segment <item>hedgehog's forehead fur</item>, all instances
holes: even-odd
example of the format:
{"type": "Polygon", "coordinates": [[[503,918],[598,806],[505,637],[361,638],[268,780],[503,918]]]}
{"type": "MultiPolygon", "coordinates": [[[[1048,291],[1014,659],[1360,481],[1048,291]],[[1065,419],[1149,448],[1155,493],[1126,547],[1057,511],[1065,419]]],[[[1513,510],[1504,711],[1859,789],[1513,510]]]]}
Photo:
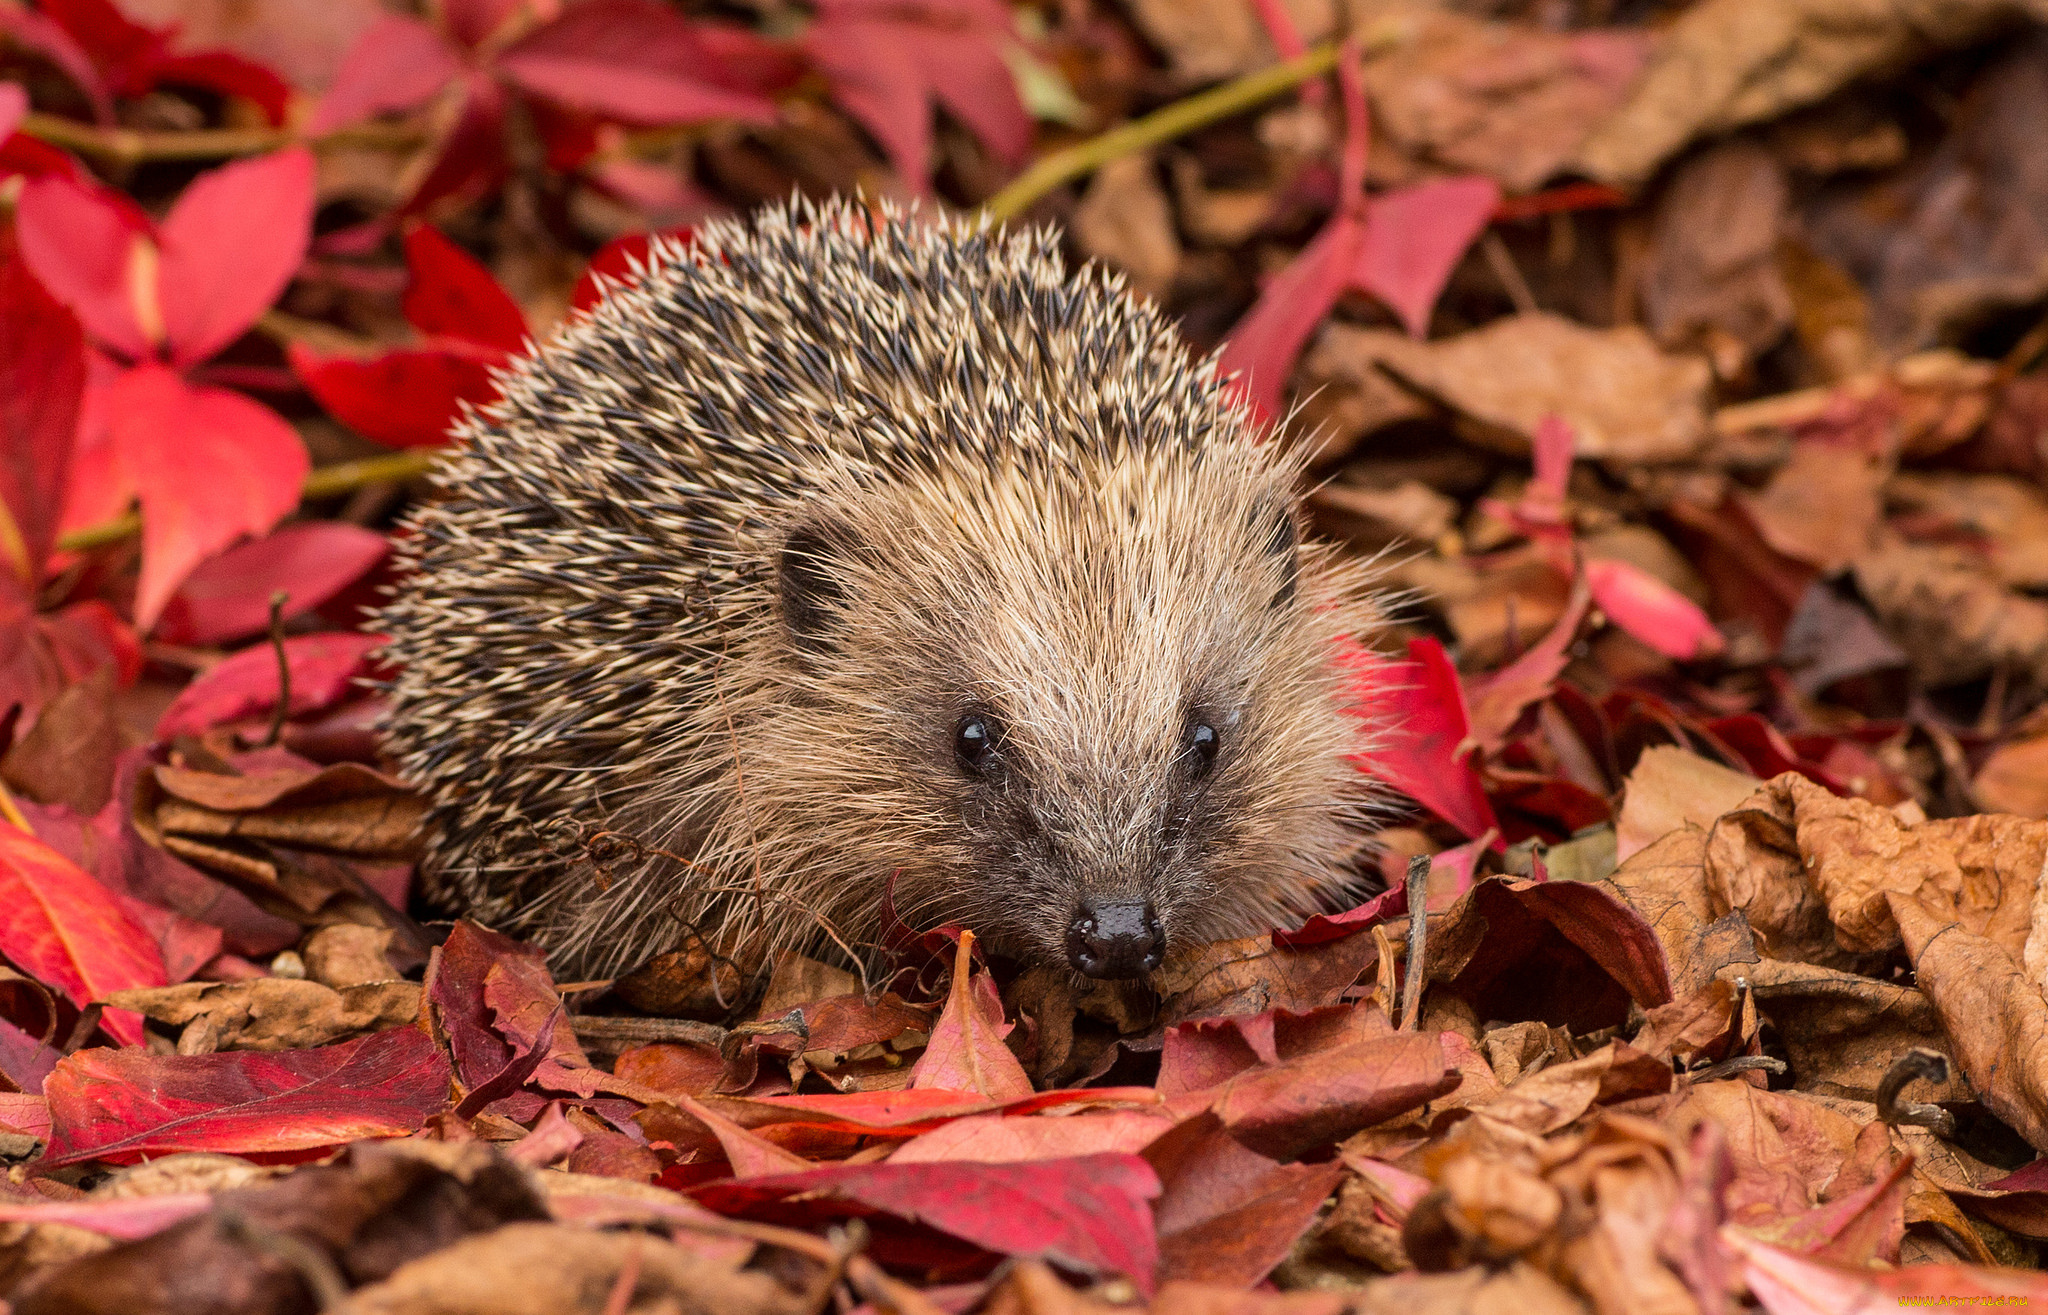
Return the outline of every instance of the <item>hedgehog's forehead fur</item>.
{"type": "Polygon", "coordinates": [[[908,922],[962,921],[1010,952],[1056,960],[1077,898],[1140,895],[1158,905],[1173,944],[1262,930],[1342,896],[1365,800],[1348,756],[1365,747],[1332,659],[1336,644],[1373,624],[1362,569],[1296,539],[1293,458],[1258,439],[1208,363],[1191,360],[1169,324],[1094,267],[1067,277],[1054,238],[799,203],[743,223],[706,224],[690,246],[656,242],[643,275],[514,368],[440,481],[448,497],[413,514],[415,572],[379,620],[402,663],[389,730],[400,764],[435,802],[427,871],[432,892],[551,948],[560,972],[610,974],[682,939],[685,921],[746,961],[832,933],[858,949],[877,935],[885,888],[908,922]],[[561,817],[633,837],[643,848],[605,866],[543,839],[561,817]],[[1001,778],[980,780],[955,761],[954,732],[972,715],[1004,730],[1001,778]],[[1187,731],[1197,720],[1222,733],[1214,770],[1197,781],[1187,769],[1187,731]],[[821,590],[801,611],[779,569],[794,553],[821,590]]]}

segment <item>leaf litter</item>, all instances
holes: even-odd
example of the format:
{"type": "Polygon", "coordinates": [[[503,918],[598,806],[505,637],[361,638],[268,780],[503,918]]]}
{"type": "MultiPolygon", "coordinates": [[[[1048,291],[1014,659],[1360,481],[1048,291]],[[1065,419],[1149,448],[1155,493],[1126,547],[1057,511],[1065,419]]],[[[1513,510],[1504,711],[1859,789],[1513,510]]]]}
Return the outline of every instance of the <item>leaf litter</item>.
{"type": "Polygon", "coordinates": [[[2048,819],[2048,342],[2039,225],[2048,13],[2008,0],[1897,7],[1763,0],[1453,4],[1096,0],[1077,5],[835,2],[790,15],[646,0],[463,0],[417,15],[346,5],[49,0],[0,13],[0,1035],[0,1298],[12,1311],[1376,1311],[1819,1312],[2048,1298],[2048,819]],[[1260,936],[1184,949],[1144,983],[1083,983],[983,957],[970,928],[909,931],[900,965],[784,957],[753,982],[695,942],[622,983],[556,983],[539,952],[420,904],[410,886],[420,800],[379,761],[376,639],[359,625],[390,576],[396,522],[462,409],[490,403],[494,369],[699,219],[789,195],[854,190],[1065,225],[1069,254],[1117,266],[1231,370],[1281,441],[1310,444],[1316,529],[1386,568],[1410,599],[1375,646],[1337,655],[1393,734],[1358,765],[1400,796],[1366,867],[1385,893],[1260,936]],[[1164,109],[1176,126],[1130,150],[1101,135],[1164,109]],[[1302,73],[1220,105],[1279,62],[1302,73]]]}

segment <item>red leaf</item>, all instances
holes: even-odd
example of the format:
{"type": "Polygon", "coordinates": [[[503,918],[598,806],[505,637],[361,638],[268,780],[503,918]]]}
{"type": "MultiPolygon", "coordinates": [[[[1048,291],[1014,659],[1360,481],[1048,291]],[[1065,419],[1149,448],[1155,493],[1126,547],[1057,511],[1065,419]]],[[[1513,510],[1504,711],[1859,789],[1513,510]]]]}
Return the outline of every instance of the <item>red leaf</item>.
{"type": "Polygon", "coordinates": [[[1458,675],[1437,639],[1411,639],[1406,662],[1375,662],[1360,672],[1360,706],[1371,721],[1389,728],[1385,741],[1374,753],[1353,759],[1362,772],[1397,788],[1473,838],[1499,826],[1467,748],[1471,727],[1458,675]]]}
{"type": "Polygon", "coordinates": [[[113,122],[112,97],[91,58],[75,39],[46,13],[12,5],[0,6],[0,31],[29,50],[41,55],[65,74],[84,92],[92,103],[96,119],[104,124],[113,122]]]}
{"type": "Polygon", "coordinates": [[[764,1097],[706,1097],[706,1105],[743,1127],[755,1128],[788,1123],[804,1124],[821,1131],[912,1137],[961,1118],[999,1112],[1012,1118],[1064,1105],[1164,1105],[1157,1092],[1149,1088],[1066,1089],[1036,1093],[1012,1100],[992,1101],[959,1092],[931,1088],[897,1091],[764,1097]]]}
{"type": "Polygon", "coordinates": [[[1158,1196],[1161,1184],[1150,1166],[1133,1154],[1098,1154],[1065,1159],[1006,1164],[934,1163],[839,1166],[803,1173],[707,1184],[690,1193],[698,1202],[722,1214],[809,1221],[880,1212],[911,1220],[998,1254],[1044,1258],[1086,1273],[1121,1273],[1149,1295],[1158,1254],[1149,1202],[1158,1196]]]}
{"type": "Polygon", "coordinates": [[[144,237],[131,216],[98,187],[53,174],[27,184],[16,208],[15,229],[23,259],[46,290],[76,313],[88,331],[101,341],[130,357],[147,357],[154,347],[138,322],[130,278],[135,244],[144,237]]]}
{"type": "Polygon", "coordinates": [[[180,644],[215,644],[264,632],[269,624],[271,595],[280,589],[288,595],[282,614],[287,620],[320,605],[381,561],[390,546],[384,535],[342,522],[312,521],[284,526],[266,536],[237,546],[195,568],[166,607],[155,634],[165,642],[180,644]]]}
{"type": "Polygon", "coordinates": [[[513,13],[521,7],[521,0],[449,0],[442,8],[452,36],[465,47],[475,47],[498,30],[513,13]]]}
{"type": "Polygon", "coordinates": [[[1525,707],[1548,696],[1568,661],[1568,649],[1575,640],[1593,597],[1584,571],[1575,580],[1564,612],[1544,638],[1477,686],[1471,699],[1469,737],[1483,751],[1496,752],[1525,707]]]}
{"type": "Polygon", "coordinates": [[[873,135],[904,182],[920,193],[929,191],[933,99],[940,99],[1004,162],[1015,163],[1028,147],[1031,125],[999,46],[1009,38],[1006,17],[994,7],[963,3],[911,6],[867,0],[824,0],[804,44],[812,62],[831,84],[834,98],[873,135]]]}
{"type": "Polygon", "coordinates": [[[240,1051],[188,1056],[94,1049],[77,1052],[60,1062],[45,1084],[53,1128],[43,1166],[194,1150],[247,1154],[307,1151],[365,1138],[408,1134],[443,1107],[448,1094],[449,1066],[433,1042],[415,1027],[402,1027],[332,1046],[267,1053],[240,1051]]]}
{"type": "Polygon", "coordinates": [[[1922,1306],[2027,1306],[2037,1299],[2048,1303],[2048,1276],[2033,1270],[1982,1267],[1950,1263],[1917,1265],[1884,1270],[1820,1263],[1754,1240],[1732,1227],[1720,1235],[1742,1255],[1743,1280],[1768,1315],[1840,1315],[1844,1312],[1872,1312],[1922,1306]]]}
{"type": "Polygon", "coordinates": [[[86,51],[118,92],[138,96],[149,89],[148,70],[163,53],[168,40],[162,31],[131,21],[109,0],[45,0],[40,8],[86,51]]]}
{"type": "Polygon", "coordinates": [[[1144,1154],[1162,1180],[1163,1191],[1155,1210],[1161,1246],[1160,1271],[1163,1278],[1207,1282],[1244,1290],[1260,1282],[1291,1250],[1345,1174],[1342,1163],[1281,1165],[1240,1145],[1213,1114],[1206,1114],[1183,1123],[1157,1140],[1144,1154]]]}
{"type": "Polygon", "coordinates": [[[398,220],[419,216],[451,199],[475,199],[499,187],[507,172],[504,145],[507,93],[497,79],[482,71],[468,71],[463,78],[462,108],[455,128],[446,135],[440,156],[425,178],[419,182],[410,198],[389,219],[398,220]]]}
{"type": "Polygon", "coordinates": [[[948,1000],[930,1035],[930,1040],[911,1073],[911,1089],[940,1089],[972,1094],[998,1101],[1026,1098],[1034,1091],[1028,1075],[1001,1039],[1011,1028],[1004,1022],[1002,1003],[989,973],[971,974],[973,933],[961,932],[948,1000]]]}
{"type": "Polygon", "coordinates": [[[461,59],[445,38],[421,21],[407,16],[387,14],[363,32],[346,54],[328,90],[306,127],[308,136],[318,136],[384,112],[407,109],[425,102],[463,71],[461,59]]]}
{"type": "Polygon", "coordinates": [[[1218,366],[1227,375],[1237,375],[1237,385],[1263,420],[1276,420],[1284,414],[1283,390],[1301,352],[1318,325],[1336,303],[1365,239],[1364,227],[1346,214],[1337,216],[1290,263],[1264,285],[1255,304],[1229,332],[1218,366]]]}
{"type": "MultiPolygon", "coordinates": [[[[266,642],[246,648],[213,667],[185,688],[157,722],[155,739],[168,740],[265,713],[275,706],[279,693],[277,658],[266,642]]],[[[291,673],[291,715],[302,715],[339,701],[354,689],[353,680],[364,669],[369,653],[383,643],[382,637],[345,632],[331,632],[287,638],[284,642],[285,659],[291,673]]]]}
{"type": "Polygon", "coordinates": [[[240,337],[280,295],[303,260],[310,236],[314,202],[314,163],[310,150],[295,146],[265,157],[238,162],[201,175],[179,198],[160,227],[159,283],[164,327],[174,364],[184,368],[205,359],[240,337]]]}
{"type": "Polygon", "coordinates": [[[147,631],[191,568],[247,533],[262,534],[296,506],[310,461],[295,431],[278,414],[238,393],[190,384],[163,366],[148,364],[129,371],[108,391],[107,406],[117,465],[140,494],[143,513],[143,558],[135,605],[137,628],[147,631]]]}
{"type": "Polygon", "coordinates": [[[1239,1143],[1275,1159],[1290,1160],[1310,1150],[1342,1140],[1358,1130],[1420,1106],[1460,1085],[1457,1070],[1445,1061],[1437,1036],[1405,1031],[1313,1052],[1281,1064],[1257,1066],[1210,1090],[1177,1097],[1170,1107],[1179,1110],[1212,1109],[1239,1143]]]}
{"type": "Polygon", "coordinates": [[[261,109],[272,127],[283,126],[292,95],[291,87],[272,70],[237,53],[223,49],[210,49],[158,59],[151,68],[153,82],[197,87],[248,100],[261,109]]]}
{"type": "Polygon", "coordinates": [[[1429,182],[1371,199],[1367,206],[1366,239],[1353,267],[1349,283],[1377,297],[1395,312],[1412,337],[1426,337],[1431,312],[1450,276],[1470,245],[1486,230],[1501,192],[1492,178],[1469,176],[1429,182]]]}
{"type": "Polygon", "coordinates": [[[432,349],[391,351],[368,359],[340,356],[326,357],[296,342],[287,349],[288,359],[310,393],[335,418],[370,440],[393,448],[436,447],[448,442],[450,426],[458,419],[462,400],[480,406],[498,397],[489,372],[495,361],[460,351],[432,349]]]}
{"type": "Polygon", "coordinates": [[[642,232],[624,235],[608,242],[593,255],[572,291],[571,304],[574,310],[588,310],[600,301],[611,287],[628,286],[637,281],[636,266],[645,268],[653,242],[658,238],[686,246],[693,241],[693,228],[684,226],[657,233],[642,232]]]}
{"type": "Polygon", "coordinates": [[[412,279],[401,305],[406,319],[423,334],[460,339],[508,353],[522,350],[529,333],[520,307],[482,264],[429,225],[418,225],[405,237],[405,256],[412,279]]]}
{"type": "Polygon", "coordinates": [[[86,377],[85,342],[77,320],[44,291],[18,255],[0,266],[0,568],[9,568],[25,586],[37,586],[57,532],[86,377]]]}
{"type": "MultiPolygon", "coordinates": [[[[1304,947],[1335,940],[1367,930],[1376,923],[1408,915],[1406,885],[1396,885],[1351,910],[1331,915],[1313,915],[1296,931],[1274,931],[1272,939],[1275,946],[1304,947]]],[[[1483,852],[1494,844],[1496,833],[1488,832],[1465,844],[1440,852],[1432,857],[1432,886],[1438,871],[1449,871],[1453,876],[1455,896],[1471,888],[1476,865],[1483,852]]],[[[1437,907],[1439,900],[1432,899],[1431,908],[1437,907]]]]}
{"type": "Polygon", "coordinates": [[[948,1160],[982,1163],[1003,1163],[1061,1158],[1110,1152],[1136,1153],[1170,1128],[1173,1120],[1158,1112],[1114,1108],[1067,1117],[1020,1117],[996,1113],[959,1118],[902,1144],[888,1156],[892,1165],[948,1160]]]}
{"type": "Polygon", "coordinates": [[[0,140],[14,133],[29,109],[29,99],[24,88],[17,83],[0,84],[0,140]]]}
{"type": "Polygon", "coordinates": [[[1584,570],[1596,604],[1614,624],[1660,653],[1681,661],[1716,654],[1723,646],[1722,636],[1704,612],[1693,602],[1667,584],[1630,563],[1612,559],[1588,559],[1584,570]]]}
{"type": "MultiPolygon", "coordinates": [[[[113,991],[166,984],[165,970],[156,942],[130,919],[114,896],[80,868],[34,837],[10,825],[0,824],[0,952],[26,973],[58,989],[81,1008],[113,991]]],[[[130,1045],[142,1042],[141,1018],[127,1011],[108,1011],[102,1024],[110,1034],[130,1045]]]]}
{"type": "Polygon", "coordinates": [[[141,643],[107,603],[95,599],[69,605],[55,614],[36,615],[31,593],[12,575],[0,575],[0,716],[8,708],[20,703],[24,721],[37,715],[44,702],[69,685],[106,666],[114,665],[119,684],[132,684],[141,666],[141,643]]]}
{"type": "Polygon", "coordinates": [[[763,125],[774,121],[774,106],[762,98],[705,81],[703,71],[714,62],[687,22],[674,10],[651,0],[584,0],[508,49],[498,58],[497,67],[520,87],[569,107],[591,111],[632,125],[680,124],[724,117],[763,125]]]}
{"type": "Polygon", "coordinates": [[[82,181],[85,177],[84,171],[73,158],[61,150],[32,137],[17,132],[12,137],[0,138],[0,179],[16,176],[32,179],[55,175],[82,181]]]}

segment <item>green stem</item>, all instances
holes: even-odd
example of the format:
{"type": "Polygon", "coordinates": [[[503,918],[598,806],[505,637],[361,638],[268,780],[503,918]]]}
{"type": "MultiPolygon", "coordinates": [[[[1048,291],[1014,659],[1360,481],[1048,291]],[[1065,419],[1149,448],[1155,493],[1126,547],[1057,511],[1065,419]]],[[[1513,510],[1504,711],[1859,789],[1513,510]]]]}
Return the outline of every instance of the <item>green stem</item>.
{"type": "Polygon", "coordinates": [[[1170,104],[1146,116],[1039,159],[986,203],[983,211],[998,222],[1014,218],[1056,188],[1124,156],[1143,151],[1235,115],[1330,71],[1336,65],[1340,45],[1332,41],[1315,47],[1300,56],[1170,104]]]}
{"type": "MultiPolygon", "coordinates": [[[[310,471],[302,487],[301,499],[314,500],[335,496],[371,484],[409,480],[426,473],[445,449],[413,449],[393,454],[338,463],[310,471]]],[[[81,552],[119,542],[141,531],[142,517],[133,512],[61,535],[56,546],[60,551],[81,552]]]]}

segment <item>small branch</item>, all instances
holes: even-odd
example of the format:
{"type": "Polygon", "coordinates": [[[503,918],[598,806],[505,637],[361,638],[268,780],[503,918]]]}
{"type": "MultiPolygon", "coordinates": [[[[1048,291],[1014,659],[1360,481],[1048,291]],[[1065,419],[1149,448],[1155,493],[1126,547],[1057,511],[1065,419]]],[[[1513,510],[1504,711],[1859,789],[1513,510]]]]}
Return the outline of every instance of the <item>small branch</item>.
{"type": "Polygon", "coordinates": [[[1430,855],[1417,855],[1410,858],[1406,875],[1406,890],[1409,921],[1408,940],[1402,992],[1401,1030],[1412,1031],[1419,1025],[1424,973],[1427,924],[1428,879],[1434,863],[1430,855]]]}
{"type": "MultiPolygon", "coordinates": [[[[1127,155],[1138,153],[1238,114],[1335,68],[1339,45],[1333,41],[1313,47],[1303,55],[1170,104],[1139,119],[1043,157],[986,202],[983,213],[998,221],[1011,219],[1060,186],[1127,155]]],[[[1395,44],[1397,37],[1384,31],[1363,42],[1368,56],[1395,44]]]]}
{"type": "MultiPolygon", "coordinates": [[[[393,454],[333,464],[309,472],[300,493],[303,500],[317,500],[352,491],[369,484],[404,481],[426,474],[445,449],[411,449],[393,454]]],[[[141,515],[133,512],[59,536],[56,547],[63,552],[81,552],[115,543],[139,533],[142,523],[141,515]]]]}
{"type": "Polygon", "coordinates": [[[291,694],[291,671],[284,644],[283,621],[283,609],[290,599],[287,590],[274,590],[270,598],[269,637],[277,663],[279,680],[279,694],[268,731],[261,746],[266,748],[276,746],[289,713],[291,694]]]}
{"type": "Polygon", "coordinates": [[[1881,1080],[1875,1097],[1879,1120],[1890,1126],[1910,1125],[1927,1128],[1942,1137],[1953,1138],[1957,1132],[1953,1114],[1938,1105],[1903,1101],[1899,1098],[1905,1087],[1916,1078],[1933,1082],[1947,1082],[1951,1068],[1945,1055],[1925,1048],[1914,1048],[1907,1051],[1892,1063],[1881,1080]]]}
{"type": "Polygon", "coordinates": [[[308,139],[289,129],[226,129],[187,131],[141,131],[97,126],[34,111],[23,118],[17,130],[42,141],[86,155],[123,164],[160,160],[206,160],[264,153],[302,142],[319,150],[347,147],[407,148],[424,142],[427,136],[416,128],[391,124],[362,124],[308,139]]]}

